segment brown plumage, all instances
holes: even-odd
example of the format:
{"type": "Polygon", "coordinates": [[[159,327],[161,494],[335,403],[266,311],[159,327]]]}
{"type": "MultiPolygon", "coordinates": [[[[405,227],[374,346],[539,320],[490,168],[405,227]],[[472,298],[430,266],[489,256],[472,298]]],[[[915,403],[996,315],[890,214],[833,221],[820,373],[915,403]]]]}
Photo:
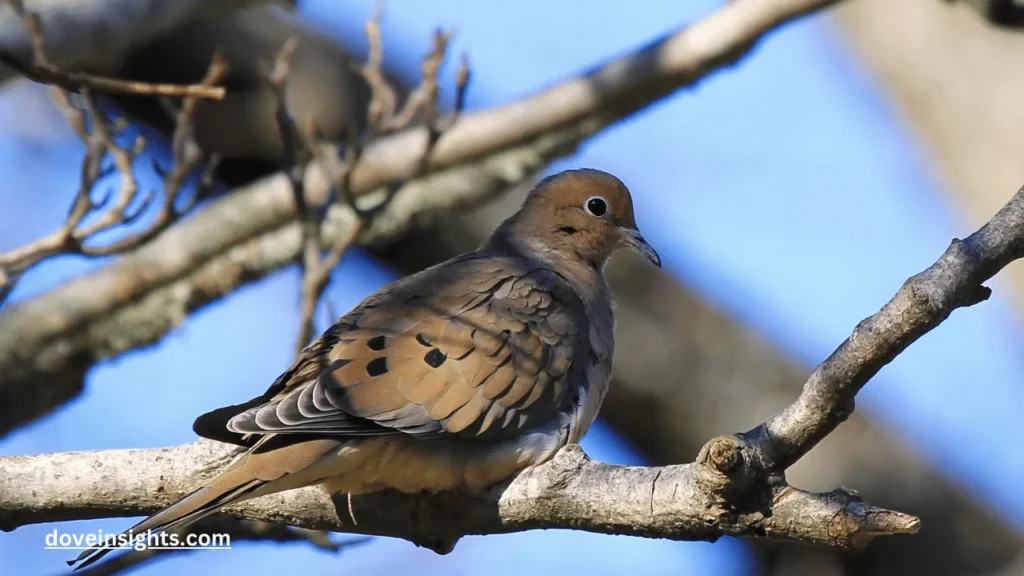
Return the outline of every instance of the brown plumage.
{"type": "MultiPolygon", "coordinates": [[[[246,453],[205,486],[132,528],[136,531],[178,529],[225,506],[248,498],[314,484],[352,494],[390,488],[411,492],[460,488],[485,489],[524,468],[544,462],[565,444],[579,441],[594,419],[607,388],[614,345],[614,306],[602,271],[607,260],[619,247],[632,247],[659,266],[661,260],[637,232],[629,190],[615,177],[596,170],[574,170],[549,177],[538,184],[519,211],[500,226],[485,246],[387,286],[361,303],[305,349],[297,360],[263,395],[244,404],[219,409],[198,418],[193,428],[202,436],[250,447],[246,453]]],[[[107,550],[91,550],[79,556],[82,567],[100,558],[107,550]]]]}

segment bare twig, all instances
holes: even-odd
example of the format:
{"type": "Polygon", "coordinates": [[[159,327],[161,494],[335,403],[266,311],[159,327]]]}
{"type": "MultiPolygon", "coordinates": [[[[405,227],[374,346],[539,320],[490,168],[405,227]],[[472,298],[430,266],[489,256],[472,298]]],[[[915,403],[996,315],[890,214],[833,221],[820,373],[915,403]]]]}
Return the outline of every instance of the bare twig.
{"type": "MultiPolygon", "coordinates": [[[[64,224],[49,235],[0,255],[0,304],[23,272],[43,259],[63,252],[95,257],[120,253],[148,242],[194,206],[209,185],[209,178],[202,179],[196,192],[182,202],[179,194],[189,176],[203,159],[193,137],[194,118],[199,96],[188,96],[184,100],[177,120],[173,144],[173,166],[163,176],[163,201],[155,219],[142,230],[105,245],[91,245],[89,240],[100,233],[136,222],[157,198],[152,190],[140,199],[133,163],[145,147],[145,140],[139,135],[130,147],[122,147],[115,141],[124,125],[112,122],[97,104],[89,86],[78,85],[84,109],[74,105],[66,88],[59,83],[53,86],[54,101],[64,114],[70,126],[86,147],[81,170],[80,186],[64,224]],[[100,167],[108,154],[121,178],[118,199],[111,204],[111,193],[98,202],[93,199],[93,191],[98,181],[107,175],[100,167]]],[[[18,0],[9,0],[31,37],[35,64],[48,66],[40,21],[36,14],[25,12],[18,0]]],[[[227,71],[226,61],[217,53],[200,85],[212,87],[224,77],[227,71]]],[[[206,175],[212,167],[212,159],[206,175]]]]}
{"type": "Polygon", "coordinates": [[[165,84],[126,80],[81,73],[65,72],[46,64],[24,64],[10,54],[0,51],[0,63],[5,64],[30,80],[37,83],[60,86],[71,91],[78,91],[85,89],[108,93],[119,93],[146,96],[190,97],[214,100],[222,100],[226,94],[226,88],[215,86],[165,84]]]}
{"type": "MultiPolygon", "coordinates": [[[[304,136],[296,128],[296,123],[287,110],[284,87],[296,43],[291,39],[279,53],[270,80],[278,98],[276,115],[284,149],[284,158],[303,232],[302,268],[303,272],[301,314],[297,350],[301,351],[314,335],[314,318],[316,306],[330,281],[330,276],[360,233],[387,204],[404,182],[389,183],[383,200],[368,209],[359,206],[351,188],[351,176],[357,167],[365,142],[355,131],[356,121],[348,121],[349,137],[340,156],[334,146],[326,146],[316,141],[315,125],[310,122],[310,128],[304,136]],[[311,155],[332,184],[334,202],[346,206],[358,217],[347,233],[337,237],[326,250],[321,238],[321,227],[327,211],[325,206],[311,206],[306,195],[304,179],[305,165],[311,155]]],[[[429,136],[412,179],[428,172],[430,157],[437,142],[462,110],[469,78],[468,61],[464,56],[457,77],[456,109],[448,125],[443,127],[437,118],[439,94],[437,76],[446,55],[451,34],[439,30],[434,33],[432,48],[423,60],[421,85],[411,93],[400,111],[395,111],[395,92],[382,71],[382,53],[379,21],[382,9],[379,3],[365,29],[370,47],[368,61],[359,69],[372,91],[367,113],[370,141],[387,133],[409,127],[420,115],[428,128],[429,136]]]]}
{"type": "Polygon", "coordinates": [[[382,66],[383,56],[380,22],[383,10],[382,1],[378,0],[373,16],[363,27],[368,40],[369,48],[367,61],[361,69],[361,73],[371,88],[372,97],[368,105],[367,113],[369,128],[378,133],[385,132],[396,107],[397,103],[397,97],[394,90],[384,75],[382,66]]]}
{"type": "Polygon", "coordinates": [[[224,88],[205,84],[193,85],[158,84],[120,79],[60,70],[51,64],[45,56],[43,46],[40,19],[36,14],[26,13],[22,0],[7,0],[14,11],[22,20],[30,36],[33,48],[33,61],[28,63],[23,62],[11,54],[0,50],[0,62],[8,66],[34,82],[61,87],[67,90],[74,91],[89,89],[99,92],[198,98],[217,100],[222,100],[226,93],[224,88]]]}

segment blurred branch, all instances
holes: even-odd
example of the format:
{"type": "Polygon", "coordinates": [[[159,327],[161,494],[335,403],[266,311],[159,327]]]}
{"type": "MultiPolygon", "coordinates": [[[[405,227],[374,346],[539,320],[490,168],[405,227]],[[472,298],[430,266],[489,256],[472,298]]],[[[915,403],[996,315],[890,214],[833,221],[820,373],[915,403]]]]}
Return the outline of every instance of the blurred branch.
{"type": "MultiPolygon", "coordinates": [[[[286,178],[270,177],[216,201],[112,265],[73,280],[48,293],[0,311],[0,435],[51,411],[79,393],[87,370],[99,360],[157,342],[192,311],[294,261],[301,252],[301,234],[292,191],[286,178]]],[[[408,180],[356,240],[362,244],[390,240],[433,215],[490,199],[509,185],[523,181],[553,159],[571,153],[579,143],[606,126],[744,56],[763,35],[781,24],[832,3],[828,0],[792,0],[770,3],[759,0],[741,0],[729,3],[710,16],[631,55],[609,62],[592,72],[515,103],[479,113],[465,114],[436,143],[426,175],[408,180]]],[[[419,171],[430,129],[409,130],[377,140],[364,151],[351,179],[353,194],[368,193],[419,171]]],[[[355,214],[346,207],[332,206],[322,231],[325,243],[333,243],[355,225],[355,214]]],[[[305,188],[329,189],[328,177],[315,165],[304,174],[305,188]]]]}
{"type": "MultiPolygon", "coordinates": [[[[111,72],[132,48],[155,39],[176,27],[199,15],[221,15],[242,8],[259,4],[260,0],[144,0],[30,0],[30,9],[39,15],[47,31],[48,52],[53,64],[65,68],[88,68],[111,72]]],[[[10,55],[18,62],[29,62],[32,57],[31,39],[21,25],[20,19],[4,2],[0,2],[0,52],[10,55]]],[[[16,71],[0,66],[0,83],[8,80],[16,71]]]]}
{"type": "MultiPolygon", "coordinates": [[[[87,256],[105,256],[133,249],[152,239],[195,205],[203,194],[203,184],[183,202],[179,194],[189,176],[204,158],[193,139],[195,110],[199,96],[186,96],[178,114],[173,142],[173,163],[170,170],[163,174],[163,202],[155,219],[142,230],[105,245],[95,246],[87,244],[90,238],[119,226],[131,225],[143,215],[155,199],[156,193],[150,192],[141,198],[132,165],[145,146],[145,141],[140,135],[130,148],[123,148],[114,141],[123,127],[112,122],[95,102],[90,86],[78,85],[85,110],[75,107],[65,85],[59,82],[53,86],[54,100],[66,117],[69,124],[86,148],[81,171],[81,183],[64,224],[51,234],[8,252],[0,254],[0,306],[25,270],[46,258],[61,253],[75,253],[87,256]],[[93,190],[98,181],[107,175],[101,167],[108,153],[121,177],[120,191],[117,201],[109,206],[112,193],[99,201],[93,200],[93,190]]],[[[20,0],[9,0],[9,4],[21,18],[32,39],[34,66],[50,69],[44,47],[43,33],[38,16],[25,11],[20,0]]],[[[227,74],[227,63],[215,55],[199,87],[211,88],[227,74]]]]}
{"type": "MultiPolygon", "coordinates": [[[[577,445],[570,445],[545,464],[524,471],[510,482],[482,494],[448,493],[410,495],[390,490],[351,498],[351,506],[345,495],[330,496],[316,488],[303,488],[252,500],[225,509],[226,515],[314,529],[400,537],[443,554],[451,550],[462,535],[506,533],[541,528],[561,528],[683,540],[713,540],[722,535],[755,536],[815,543],[850,550],[860,549],[877,535],[916,532],[915,518],[871,506],[846,489],[817,495],[786,487],[775,494],[751,493],[749,499],[730,494],[732,483],[705,452],[696,463],[658,468],[615,466],[590,461],[577,445]]],[[[87,518],[143,515],[170,504],[236,455],[235,448],[205,440],[172,448],[0,457],[0,527],[9,530],[25,524],[87,518]]]]}
{"type": "MultiPolygon", "coordinates": [[[[279,52],[270,80],[278,99],[276,115],[284,148],[284,156],[303,233],[302,268],[303,272],[301,317],[297,348],[300,352],[314,335],[314,315],[317,304],[330,279],[330,274],[369,222],[393,197],[402,183],[389,183],[385,198],[370,209],[363,209],[357,203],[351,188],[351,175],[358,166],[366,138],[372,139],[391,131],[407,128],[420,114],[430,134],[413,178],[425,174],[427,160],[444,131],[437,117],[439,94],[437,76],[446,55],[451,34],[438,31],[434,34],[433,48],[423,59],[421,84],[409,97],[400,111],[396,113],[394,106],[396,91],[386,78],[382,68],[380,23],[380,5],[365,28],[369,43],[369,58],[360,70],[371,90],[367,112],[368,136],[360,137],[356,132],[357,122],[353,119],[347,122],[349,135],[342,159],[332,147],[318,142],[315,123],[310,119],[308,134],[300,134],[287,106],[284,87],[289,71],[291,57],[297,46],[293,38],[279,52]],[[325,249],[320,230],[326,211],[326,205],[316,206],[305,196],[304,167],[312,160],[326,174],[331,185],[333,202],[346,205],[357,217],[347,233],[338,237],[325,249]]],[[[461,112],[469,76],[467,64],[464,58],[457,77],[457,104],[447,126],[452,126],[461,112]]]]}
{"type": "MultiPolygon", "coordinates": [[[[249,520],[236,520],[218,516],[203,519],[188,527],[180,534],[228,534],[232,545],[244,541],[287,543],[306,542],[318,549],[334,553],[369,542],[370,538],[359,538],[336,542],[326,533],[259,521],[249,520]]],[[[188,550],[160,549],[145,548],[141,550],[133,549],[112,557],[107,561],[76,572],[78,576],[109,576],[126,572],[170,554],[180,554],[188,550]]]]}
{"type": "MultiPolygon", "coordinates": [[[[328,507],[325,494],[312,488],[261,498],[230,509],[240,517],[312,528],[398,536],[442,552],[450,551],[461,535],[499,533],[539,528],[567,528],[665,538],[713,540],[722,535],[753,536],[817,543],[849,550],[861,549],[877,535],[916,533],[920,522],[913,516],[874,507],[844,487],[826,494],[811,494],[786,485],[783,472],[853,411],[853,398],[866,381],[919,337],[942,322],[954,309],[980,303],[991,294],[982,284],[1010,262],[1024,256],[1024,186],[985,226],[964,240],[955,240],[934,265],[910,278],[883,309],[859,324],[850,338],[816,369],[795,402],[760,426],[742,435],[714,438],[703,447],[695,463],[657,468],[612,466],[589,461],[578,446],[565,447],[551,462],[529,469],[482,497],[463,494],[404,495],[391,491],[359,497],[344,510],[353,513],[354,525],[348,526],[338,502],[328,507]]],[[[70,453],[0,458],[0,526],[8,530],[29,523],[122,515],[145,515],[183,496],[237,454],[237,448],[204,441],[168,449],[70,453]]]]}
{"type": "Polygon", "coordinates": [[[66,90],[78,91],[85,89],[139,95],[152,95],[220,99],[225,95],[225,88],[202,84],[198,85],[155,84],[130,81],[86,74],[68,72],[58,69],[49,62],[45,51],[41,20],[36,13],[26,12],[22,0],[8,0],[7,3],[21,21],[29,37],[32,48],[31,63],[24,63],[10,53],[0,50],[0,61],[35,82],[61,87],[66,90]]]}

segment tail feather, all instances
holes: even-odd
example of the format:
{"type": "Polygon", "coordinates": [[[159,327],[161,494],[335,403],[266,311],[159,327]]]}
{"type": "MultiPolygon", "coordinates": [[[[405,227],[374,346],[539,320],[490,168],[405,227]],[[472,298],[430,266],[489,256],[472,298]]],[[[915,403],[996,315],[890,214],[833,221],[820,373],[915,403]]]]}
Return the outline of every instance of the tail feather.
{"type": "MultiPolygon", "coordinates": [[[[121,534],[113,544],[129,542],[128,536],[141,537],[148,531],[156,532],[169,531],[183,528],[215,512],[223,506],[242,499],[268,482],[260,480],[250,480],[239,485],[222,488],[214,486],[203,487],[187,495],[170,506],[138,523],[121,534]]],[[[74,566],[76,570],[92,565],[117,548],[100,546],[84,551],[75,559],[67,562],[69,566],[74,566]]]]}
{"type": "MultiPolygon", "coordinates": [[[[315,483],[321,479],[316,462],[339,445],[336,441],[321,440],[286,446],[272,452],[258,453],[256,449],[273,436],[266,436],[205,486],[187,495],[170,506],[133,526],[119,536],[115,543],[123,543],[129,534],[136,537],[149,531],[157,532],[181,529],[215,512],[225,506],[251,498],[315,483]]],[[[93,564],[117,548],[99,546],[82,552],[76,559],[66,562],[77,570],[93,564]]]]}

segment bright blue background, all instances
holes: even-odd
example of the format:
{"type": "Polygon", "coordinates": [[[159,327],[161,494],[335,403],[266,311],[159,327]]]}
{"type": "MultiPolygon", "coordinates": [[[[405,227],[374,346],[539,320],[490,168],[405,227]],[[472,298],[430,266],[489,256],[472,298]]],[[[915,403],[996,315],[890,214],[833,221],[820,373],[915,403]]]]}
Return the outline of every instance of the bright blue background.
{"type": "MultiPolygon", "coordinates": [[[[808,366],[819,362],[866,316],[879,309],[907,277],[933,262],[952,238],[971,232],[879,89],[839,43],[828,20],[817,18],[786,27],[766,40],[742,63],[602,133],[554,169],[576,166],[598,167],[618,174],[633,190],[641,229],[662,254],[668,272],[808,366]]],[[[0,441],[0,454],[168,445],[193,440],[189,424],[197,413],[260,393],[290,360],[298,307],[297,272],[288,269],[198,313],[157,347],[104,364],[90,373],[86,393],[61,411],[0,441]]],[[[1024,528],[1024,500],[1014,480],[1024,477],[1017,412],[1024,404],[1020,334],[1005,290],[997,284],[992,301],[958,313],[899,357],[860,396],[859,407],[873,414],[943,468],[1024,528]]],[[[412,73],[435,25],[456,27],[455,49],[469,51],[474,72],[468,107],[483,108],[515,99],[624,52],[714,9],[717,2],[623,2],[495,2],[390,0],[383,28],[387,57],[412,73]]],[[[478,574],[486,562],[490,574],[565,573],[572,567],[592,573],[750,574],[750,556],[741,542],[676,543],[565,532],[536,532],[507,536],[464,539],[450,556],[439,557],[403,542],[380,539],[336,557],[301,546],[239,544],[234,551],[198,553],[152,564],[147,574],[246,570],[249,574],[276,574],[300,565],[307,574],[380,574],[433,568],[445,574],[478,574]]],[[[0,249],[14,247],[59,224],[75,187],[81,150],[64,127],[56,138],[25,127],[24,113],[41,92],[21,88],[0,97],[0,125],[14,128],[0,133],[0,249]]],[[[41,551],[44,535],[57,526],[44,524],[0,535],[0,559],[16,573],[43,574],[58,572],[67,553],[41,551]]],[[[330,294],[335,311],[345,310],[393,276],[360,254],[352,254],[338,272],[330,294]]],[[[302,2],[303,15],[326,32],[357,39],[374,0],[302,2]]],[[[16,293],[18,299],[40,291],[93,265],[63,258],[33,270],[16,293]]],[[[609,430],[599,426],[584,443],[594,457],[619,463],[638,460],[609,430]]],[[[128,520],[61,524],[60,530],[119,530],[128,520]]]]}

